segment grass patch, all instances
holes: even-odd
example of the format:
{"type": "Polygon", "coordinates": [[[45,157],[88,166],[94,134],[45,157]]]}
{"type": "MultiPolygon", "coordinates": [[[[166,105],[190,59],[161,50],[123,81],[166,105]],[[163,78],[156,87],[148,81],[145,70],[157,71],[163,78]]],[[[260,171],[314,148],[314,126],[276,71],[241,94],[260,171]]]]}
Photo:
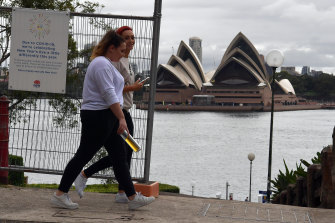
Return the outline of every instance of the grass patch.
{"type": "Polygon", "coordinates": [[[107,193],[117,193],[118,191],[118,184],[95,184],[91,185],[87,185],[86,189],[85,187],[85,192],[90,192],[107,193]]]}
{"type": "MultiPolygon", "coordinates": [[[[56,189],[58,188],[58,184],[26,184],[25,187],[35,188],[48,189],[56,189]]],[[[71,189],[74,189],[74,187],[71,187],[71,189]]]]}
{"type": "MultiPolygon", "coordinates": [[[[85,192],[89,192],[106,193],[117,193],[118,191],[118,184],[95,184],[91,185],[87,185],[85,192]]],[[[179,193],[180,189],[176,186],[171,185],[167,184],[163,184],[159,183],[159,191],[164,192],[179,193]]],[[[27,187],[34,188],[49,189],[57,189],[59,185],[57,184],[28,184],[24,186],[27,187]]],[[[74,190],[74,188],[72,185],[71,190],[74,190]]]]}
{"type": "Polygon", "coordinates": [[[165,192],[178,193],[178,195],[180,191],[179,187],[167,184],[163,184],[159,183],[159,191],[161,192],[165,192]]]}

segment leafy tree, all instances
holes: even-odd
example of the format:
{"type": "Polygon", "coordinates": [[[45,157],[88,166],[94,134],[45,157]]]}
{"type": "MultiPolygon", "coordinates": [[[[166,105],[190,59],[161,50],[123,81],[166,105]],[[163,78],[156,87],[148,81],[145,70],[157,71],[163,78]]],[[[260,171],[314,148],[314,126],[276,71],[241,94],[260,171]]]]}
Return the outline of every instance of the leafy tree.
{"type": "Polygon", "coordinates": [[[281,71],[277,76],[279,80],[284,79],[288,79],[291,83],[295,90],[297,96],[303,97],[307,99],[323,101],[324,100],[328,100],[335,101],[335,76],[329,74],[323,73],[319,75],[314,77],[306,74],[301,76],[296,76],[292,75],[285,71],[281,71]]]}
{"type": "Polygon", "coordinates": [[[330,75],[322,74],[316,78],[315,82],[314,91],[318,93],[319,98],[323,98],[327,99],[330,98],[331,90],[334,89],[333,85],[335,82],[331,80],[332,79],[328,76],[330,75]]]}
{"type": "MultiPolygon", "coordinates": [[[[63,11],[79,12],[86,13],[94,13],[98,9],[105,7],[98,3],[91,2],[86,0],[83,4],[78,0],[55,0],[57,1],[51,0],[10,0],[8,1],[4,0],[0,2],[2,6],[13,7],[31,8],[38,9],[47,9],[63,11]]],[[[8,51],[8,47],[11,27],[7,23],[7,25],[1,27],[1,32],[5,32],[6,36],[5,40],[6,44],[1,44],[1,48],[3,53],[2,57],[0,60],[0,64],[10,56],[10,52],[8,51]]],[[[72,37],[69,35],[69,51],[70,49],[69,58],[70,60],[73,59],[74,54],[78,54],[75,49],[75,43],[72,37]]],[[[0,42],[3,43],[3,41],[0,42]]]]}
{"type": "Polygon", "coordinates": [[[96,2],[85,1],[84,3],[80,3],[82,2],[78,0],[5,0],[1,1],[2,6],[15,7],[29,8],[42,9],[47,9],[63,11],[79,12],[88,13],[92,13],[96,11],[99,7],[104,7],[104,6],[96,2]]]}
{"type": "MultiPolygon", "coordinates": [[[[27,8],[42,9],[49,9],[53,10],[77,12],[92,13],[105,6],[98,3],[87,1],[82,3],[78,0],[8,0],[10,1],[2,0],[1,3],[2,6],[27,8]]],[[[11,110],[11,121],[14,122],[24,121],[28,118],[26,114],[20,112],[28,106],[36,106],[36,99],[47,94],[42,93],[19,91],[11,91],[9,95],[3,86],[0,94],[5,94],[9,96],[12,101],[9,109],[11,110]]],[[[71,115],[76,114],[78,108],[81,102],[60,95],[56,95],[53,99],[49,100],[49,104],[57,111],[59,111],[58,115],[55,119],[56,124],[60,126],[64,126],[66,122],[71,120],[71,115]]],[[[78,75],[73,75],[73,71],[76,58],[80,57],[76,43],[72,35],[69,34],[68,39],[67,82],[69,83],[78,82],[78,75]]],[[[10,23],[1,26],[0,32],[5,34],[3,38],[0,39],[0,49],[2,53],[0,60],[0,65],[10,57],[9,44],[11,33],[10,23]]],[[[10,20],[11,20],[11,13],[4,13],[0,15],[1,16],[10,20]]],[[[77,121],[74,121],[67,126],[69,127],[74,127],[77,121]]]]}

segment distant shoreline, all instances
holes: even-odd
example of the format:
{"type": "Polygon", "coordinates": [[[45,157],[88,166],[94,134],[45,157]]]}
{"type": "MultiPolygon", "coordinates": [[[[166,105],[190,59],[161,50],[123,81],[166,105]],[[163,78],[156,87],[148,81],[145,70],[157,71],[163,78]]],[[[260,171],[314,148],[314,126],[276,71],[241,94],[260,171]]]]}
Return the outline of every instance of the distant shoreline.
{"type": "MultiPolygon", "coordinates": [[[[271,106],[216,106],[218,105],[213,106],[207,105],[209,106],[191,105],[174,105],[168,104],[170,105],[155,105],[155,110],[160,111],[223,111],[232,112],[230,111],[239,112],[251,112],[255,111],[260,112],[267,112],[271,111],[271,106]]],[[[307,105],[275,105],[274,107],[274,111],[287,111],[306,110],[329,109],[335,109],[335,105],[310,104],[305,104],[307,105]]],[[[144,110],[148,110],[148,105],[146,104],[138,104],[137,103],[136,108],[144,110]]]]}

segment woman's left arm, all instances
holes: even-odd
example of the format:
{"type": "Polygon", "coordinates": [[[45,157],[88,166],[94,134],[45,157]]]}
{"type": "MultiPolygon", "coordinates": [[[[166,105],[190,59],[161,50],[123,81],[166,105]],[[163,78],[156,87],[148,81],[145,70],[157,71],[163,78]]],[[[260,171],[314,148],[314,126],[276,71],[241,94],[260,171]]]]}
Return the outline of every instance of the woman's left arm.
{"type": "Polygon", "coordinates": [[[121,108],[120,103],[115,103],[111,105],[110,108],[111,109],[113,113],[119,121],[119,127],[117,131],[118,134],[120,134],[124,132],[125,129],[128,133],[129,135],[129,130],[128,130],[125,118],[123,112],[121,108]]]}

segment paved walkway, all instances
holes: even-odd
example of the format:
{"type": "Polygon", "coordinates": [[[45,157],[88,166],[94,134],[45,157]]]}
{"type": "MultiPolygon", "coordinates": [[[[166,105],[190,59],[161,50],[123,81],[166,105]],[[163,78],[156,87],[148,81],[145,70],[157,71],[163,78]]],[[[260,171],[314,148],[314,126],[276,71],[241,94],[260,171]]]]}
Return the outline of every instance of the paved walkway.
{"type": "Polygon", "coordinates": [[[330,223],[335,222],[335,210],[329,209],[304,208],[292,206],[254,203],[201,198],[185,196],[175,196],[171,194],[161,194],[154,203],[134,211],[129,211],[127,205],[114,203],[115,194],[92,193],[86,192],[84,199],[79,199],[75,191],[70,191],[70,195],[73,201],[79,203],[80,207],[76,210],[69,210],[52,207],[49,201],[54,190],[13,187],[0,187],[0,223],[25,222],[123,222],[128,221],[132,222],[161,223],[167,222],[169,223],[180,222],[184,223],[193,222],[203,222],[207,223],[216,222],[231,222],[235,223],[250,222],[255,222],[259,223],[268,222],[277,223],[281,222],[326,223],[330,223]]]}

